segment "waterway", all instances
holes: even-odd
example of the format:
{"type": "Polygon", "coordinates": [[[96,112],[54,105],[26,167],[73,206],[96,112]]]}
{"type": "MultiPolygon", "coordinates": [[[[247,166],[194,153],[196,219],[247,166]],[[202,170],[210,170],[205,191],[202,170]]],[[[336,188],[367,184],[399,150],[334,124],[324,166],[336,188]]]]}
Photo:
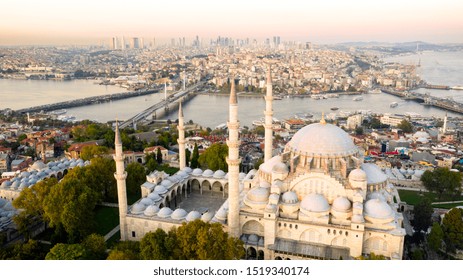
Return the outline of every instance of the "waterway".
{"type": "MultiPolygon", "coordinates": [[[[368,110],[379,113],[401,113],[412,112],[427,116],[444,117],[445,111],[437,108],[424,106],[412,101],[406,101],[392,95],[382,94],[363,94],[363,101],[353,101],[354,96],[342,95],[338,98],[316,100],[309,98],[286,98],[274,101],[274,117],[281,120],[292,117],[297,113],[312,113],[318,119],[323,111],[326,115],[359,110],[368,110]],[[397,102],[399,106],[392,108],[388,105],[393,102],[397,102]],[[332,107],[339,107],[337,111],[331,111],[332,107]]],[[[93,81],[39,81],[5,80],[0,79],[0,108],[7,108],[18,109],[43,104],[124,91],[124,89],[113,86],[102,86],[94,84],[93,81]]],[[[452,86],[463,85],[463,52],[426,52],[421,54],[390,57],[385,61],[394,61],[409,64],[416,64],[420,61],[421,65],[416,72],[426,81],[433,84],[439,84],[452,86]]],[[[79,120],[88,119],[103,122],[116,119],[127,119],[158,102],[164,97],[162,93],[155,93],[150,95],[122,100],[67,109],[67,114],[75,117],[79,120]]],[[[228,113],[228,96],[204,95],[198,95],[184,105],[184,113],[186,121],[192,120],[204,126],[213,128],[227,121],[228,113]]],[[[251,126],[253,121],[264,117],[265,103],[263,97],[238,97],[239,117],[242,126],[251,126]]],[[[452,98],[456,101],[463,102],[463,90],[439,90],[419,89],[418,92],[428,92],[435,96],[452,98]]],[[[173,120],[177,119],[177,112],[172,112],[163,118],[173,120]]],[[[462,116],[449,112],[448,116],[462,116]]]]}

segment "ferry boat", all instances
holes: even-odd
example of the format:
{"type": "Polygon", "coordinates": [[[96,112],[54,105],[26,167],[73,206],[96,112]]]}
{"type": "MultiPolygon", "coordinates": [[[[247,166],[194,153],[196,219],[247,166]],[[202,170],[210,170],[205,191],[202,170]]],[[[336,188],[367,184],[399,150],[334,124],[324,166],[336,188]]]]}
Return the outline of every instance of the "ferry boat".
{"type": "Polygon", "coordinates": [[[277,95],[272,98],[275,100],[281,100],[284,98],[282,96],[278,95],[277,95]]]}
{"type": "Polygon", "coordinates": [[[334,111],[338,110],[340,108],[336,107],[331,107],[330,109],[334,111]]]}
{"type": "Polygon", "coordinates": [[[362,101],[363,99],[363,97],[361,96],[356,96],[358,97],[354,97],[353,100],[354,101],[362,101]]]}
{"type": "Polygon", "coordinates": [[[62,115],[67,113],[67,110],[63,109],[59,109],[61,110],[55,110],[50,112],[50,114],[58,115],[62,115]]]}
{"type": "Polygon", "coordinates": [[[378,94],[383,92],[381,90],[377,88],[378,89],[374,89],[367,92],[369,93],[374,94],[378,94]]]}
{"type": "Polygon", "coordinates": [[[397,107],[398,105],[398,103],[396,102],[392,102],[391,104],[390,102],[390,107],[393,108],[397,107]]]}
{"type": "Polygon", "coordinates": [[[453,90],[463,90],[463,86],[454,86],[450,88],[453,90]]]}

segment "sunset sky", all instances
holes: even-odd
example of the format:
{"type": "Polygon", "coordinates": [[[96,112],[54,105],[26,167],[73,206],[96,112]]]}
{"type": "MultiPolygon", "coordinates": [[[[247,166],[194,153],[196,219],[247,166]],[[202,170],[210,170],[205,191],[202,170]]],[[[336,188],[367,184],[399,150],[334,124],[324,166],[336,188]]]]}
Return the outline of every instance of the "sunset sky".
{"type": "Polygon", "coordinates": [[[157,38],[157,40],[184,37],[189,41],[196,35],[202,38],[215,38],[219,35],[236,38],[266,38],[277,35],[283,40],[294,40],[311,41],[317,43],[330,43],[352,41],[381,41],[390,42],[419,40],[440,43],[448,42],[463,43],[463,0],[437,0],[433,1],[405,0],[377,0],[373,1],[323,0],[300,1],[290,0],[240,0],[228,1],[170,0],[159,1],[137,0],[83,0],[77,1],[39,0],[2,0],[0,12],[0,45],[25,44],[55,44],[97,42],[116,36],[157,38]]]}

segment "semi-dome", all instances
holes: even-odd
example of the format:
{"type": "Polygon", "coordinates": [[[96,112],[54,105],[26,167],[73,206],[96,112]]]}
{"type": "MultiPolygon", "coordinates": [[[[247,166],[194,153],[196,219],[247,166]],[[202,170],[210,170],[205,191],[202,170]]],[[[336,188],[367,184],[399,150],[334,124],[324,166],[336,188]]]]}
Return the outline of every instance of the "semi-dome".
{"type": "Polygon", "coordinates": [[[263,209],[268,202],[270,192],[270,188],[260,187],[260,186],[250,190],[246,195],[244,201],[244,203],[248,206],[252,208],[263,209]]]}
{"type": "Polygon", "coordinates": [[[367,184],[379,184],[383,183],[387,181],[387,176],[376,164],[370,163],[363,163],[361,167],[365,172],[367,175],[367,184]]]}
{"type": "Polygon", "coordinates": [[[312,193],[305,196],[301,202],[300,207],[303,210],[310,212],[324,212],[329,211],[330,206],[329,205],[328,201],[326,199],[323,195],[319,194],[312,193]]]}
{"type": "Polygon", "coordinates": [[[392,208],[383,200],[376,198],[375,199],[371,199],[366,202],[364,206],[366,218],[370,217],[376,219],[388,219],[393,218],[394,214],[392,208]]]}
{"type": "Polygon", "coordinates": [[[188,222],[196,220],[201,218],[201,214],[197,211],[194,210],[189,213],[188,214],[185,218],[188,222]]]}
{"type": "Polygon", "coordinates": [[[136,203],[132,206],[131,213],[134,214],[142,214],[146,208],[146,206],[144,204],[140,203],[136,203]]]}
{"type": "Polygon", "coordinates": [[[342,156],[355,154],[359,151],[349,136],[345,131],[335,125],[323,123],[315,123],[304,127],[296,133],[286,147],[291,151],[297,154],[301,154],[311,156],[342,156]]]}
{"type": "Polygon", "coordinates": [[[188,214],[184,209],[180,208],[176,209],[171,215],[171,218],[175,220],[180,220],[185,219],[185,218],[188,214]]]}
{"type": "Polygon", "coordinates": [[[170,217],[173,211],[168,207],[163,207],[163,208],[159,210],[158,215],[158,217],[162,218],[166,218],[170,217]]]}
{"type": "Polygon", "coordinates": [[[367,199],[379,199],[383,201],[386,201],[386,199],[384,195],[381,192],[375,191],[373,192],[372,192],[367,195],[367,199]]]}
{"type": "Polygon", "coordinates": [[[266,161],[259,166],[259,170],[261,170],[261,171],[269,174],[273,172],[272,171],[275,165],[282,163],[281,160],[281,156],[277,155],[278,156],[275,156],[266,161]]]}
{"type": "Polygon", "coordinates": [[[345,197],[338,197],[333,201],[332,208],[334,210],[340,212],[346,212],[350,210],[352,205],[350,201],[345,197]]]}
{"type": "Polygon", "coordinates": [[[208,169],[206,169],[202,174],[202,176],[207,177],[212,177],[214,173],[212,170],[208,169]]]}
{"type": "Polygon", "coordinates": [[[150,205],[145,209],[144,214],[145,216],[149,216],[150,217],[155,215],[157,215],[155,214],[159,212],[159,207],[155,205],[150,205]]]}
{"type": "Polygon", "coordinates": [[[292,191],[287,191],[289,192],[285,192],[282,196],[282,199],[283,203],[290,204],[294,204],[298,202],[298,197],[296,193],[292,191]]]}
{"type": "Polygon", "coordinates": [[[226,175],[224,171],[220,170],[217,170],[213,175],[213,177],[217,179],[221,179],[225,177],[225,175],[226,175]]]}
{"type": "Polygon", "coordinates": [[[272,173],[282,174],[286,174],[289,173],[289,169],[287,165],[285,163],[281,162],[280,162],[276,164],[275,164],[272,169],[272,173]]]}
{"type": "Polygon", "coordinates": [[[222,208],[218,210],[215,216],[219,221],[225,221],[227,219],[228,211],[224,208],[222,208]]]}

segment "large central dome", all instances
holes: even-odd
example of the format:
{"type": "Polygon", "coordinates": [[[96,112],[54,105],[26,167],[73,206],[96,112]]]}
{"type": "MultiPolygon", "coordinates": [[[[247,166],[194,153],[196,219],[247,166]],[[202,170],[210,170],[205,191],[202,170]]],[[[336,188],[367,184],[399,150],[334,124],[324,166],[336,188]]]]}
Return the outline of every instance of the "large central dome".
{"type": "Polygon", "coordinates": [[[355,154],[359,151],[349,136],[345,131],[335,125],[323,123],[315,123],[304,127],[298,131],[287,145],[287,149],[297,154],[301,154],[311,156],[343,156],[355,154]]]}

